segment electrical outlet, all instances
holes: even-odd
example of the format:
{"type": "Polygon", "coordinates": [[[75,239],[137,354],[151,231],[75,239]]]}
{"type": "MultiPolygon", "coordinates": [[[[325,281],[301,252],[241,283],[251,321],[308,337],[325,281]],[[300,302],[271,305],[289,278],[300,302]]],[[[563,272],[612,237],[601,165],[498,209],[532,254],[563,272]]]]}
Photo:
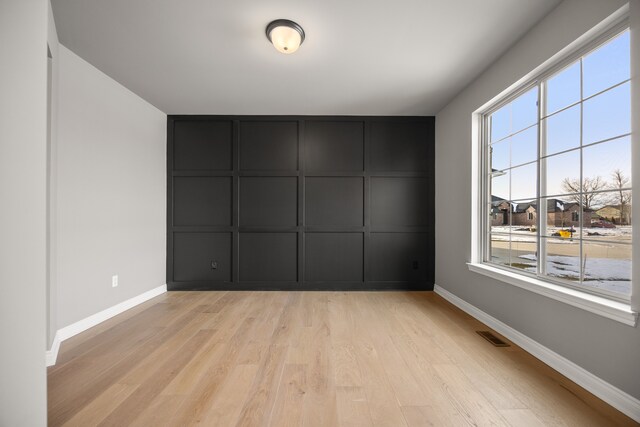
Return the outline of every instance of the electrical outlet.
{"type": "Polygon", "coordinates": [[[118,285],[118,275],[113,275],[112,278],[112,287],[117,287],[118,285]]]}

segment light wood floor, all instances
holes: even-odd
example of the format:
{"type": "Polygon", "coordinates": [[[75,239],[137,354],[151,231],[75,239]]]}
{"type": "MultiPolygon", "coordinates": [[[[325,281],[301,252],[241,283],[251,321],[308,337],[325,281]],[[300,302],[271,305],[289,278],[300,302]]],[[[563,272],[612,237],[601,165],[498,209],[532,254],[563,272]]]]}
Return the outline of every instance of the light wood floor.
{"type": "Polygon", "coordinates": [[[429,425],[596,426],[630,425],[634,422],[517,347],[495,348],[473,331],[489,329],[432,293],[212,292],[170,292],[154,299],[63,343],[57,364],[48,371],[49,425],[176,426],[199,424],[207,426],[425,426],[429,425]]]}

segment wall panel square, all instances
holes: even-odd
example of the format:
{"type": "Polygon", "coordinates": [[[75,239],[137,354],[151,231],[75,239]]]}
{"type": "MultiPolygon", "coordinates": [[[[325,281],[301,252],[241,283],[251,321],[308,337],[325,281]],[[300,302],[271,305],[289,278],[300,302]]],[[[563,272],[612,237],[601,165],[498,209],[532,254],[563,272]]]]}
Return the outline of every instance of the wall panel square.
{"type": "Polygon", "coordinates": [[[179,232],[173,234],[173,256],[174,266],[173,281],[204,281],[227,282],[231,281],[231,273],[232,269],[231,260],[231,233],[208,233],[204,232],[190,233],[183,233],[179,232]]]}
{"type": "Polygon", "coordinates": [[[382,281],[415,282],[433,280],[433,259],[434,255],[429,248],[429,233],[370,233],[370,268],[372,281],[382,281]]]}
{"type": "Polygon", "coordinates": [[[407,177],[371,177],[371,225],[375,228],[402,226],[428,226],[433,221],[431,207],[433,194],[429,191],[429,183],[427,178],[407,177]]]}
{"type": "Polygon", "coordinates": [[[297,233],[239,233],[239,257],[240,281],[262,282],[283,281],[297,281],[297,233]]]}
{"type": "Polygon", "coordinates": [[[174,225],[179,226],[231,226],[232,196],[232,177],[174,177],[174,225]]]}
{"type": "Polygon", "coordinates": [[[289,122],[273,121],[241,121],[239,134],[240,156],[240,169],[245,170],[298,170],[298,123],[294,121],[289,122]]]}
{"type": "Polygon", "coordinates": [[[362,226],[364,211],[364,181],[362,177],[307,177],[305,183],[305,226],[362,226]]]}
{"type": "Polygon", "coordinates": [[[306,146],[305,157],[305,168],[309,171],[362,171],[364,167],[364,122],[334,121],[307,121],[305,125],[305,142],[306,146]]]}
{"type": "Polygon", "coordinates": [[[363,233],[307,233],[305,237],[305,280],[310,281],[363,281],[363,233]]]}
{"type": "Polygon", "coordinates": [[[297,197],[297,177],[240,177],[240,226],[297,226],[297,197]]]}
{"type": "Polygon", "coordinates": [[[431,148],[433,144],[433,128],[431,124],[423,122],[395,122],[379,121],[371,123],[371,167],[373,171],[424,171],[428,169],[428,159],[433,157],[431,148]]]}
{"type": "Polygon", "coordinates": [[[233,126],[231,121],[222,121],[187,120],[175,122],[173,132],[173,161],[175,170],[232,170],[232,156],[233,126]]]}

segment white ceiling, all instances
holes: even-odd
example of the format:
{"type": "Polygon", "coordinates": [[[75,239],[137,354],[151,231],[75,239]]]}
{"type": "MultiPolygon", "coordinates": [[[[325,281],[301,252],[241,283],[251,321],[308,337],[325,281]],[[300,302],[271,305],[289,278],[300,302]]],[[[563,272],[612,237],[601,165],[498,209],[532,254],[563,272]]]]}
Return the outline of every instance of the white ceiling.
{"type": "Polygon", "coordinates": [[[558,0],[199,0],[52,0],[60,42],[104,72],[166,113],[176,114],[425,115],[433,115],[556,5],[558,0]],[[282,55],[270,45],[264,33],[266,24],[277,18],[291,19],[302,25],[308,36],[296,54],[282,55]]]}

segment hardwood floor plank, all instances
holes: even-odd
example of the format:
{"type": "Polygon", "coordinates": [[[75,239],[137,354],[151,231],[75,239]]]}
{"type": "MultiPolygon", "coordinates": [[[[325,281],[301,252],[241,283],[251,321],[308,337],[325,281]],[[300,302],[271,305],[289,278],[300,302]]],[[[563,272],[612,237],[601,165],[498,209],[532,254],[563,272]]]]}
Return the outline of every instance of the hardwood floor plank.
{"type": "Polygon", "coordinates": [[[150,328],[143,325],[150,325],[156,328],[161,328],[157,324],[162,317],[168,315],[169,311],[165,304],[157,304],[134,317],[129,324],[121,323],[98,335],[91,337],[84,343],[78,343],[72,351],[67,351],[66,342],[62,342],[56,364],[48,370],[49,381],[56,381],[59,376],[67,378],[77,372],[77,366],[71,366],[70,362],[84,361],[94,359],[108,352],[112,354],[126,352],[137,337],[147,335],[150,328]],[[124,334],[128,335],[132,339],[122,340],[124,334]]]}
{"type": "Polygon", "coordinates": [[[474,425],[473,420],[469,414],[462,412],[448,393],[448,386],[442,378],[435,371],[433,363],[428,360],[427,356],[420,353],[418,349],[407,342],[402,340],[396,340],[396,346],[409,366],[413,367],[416,380],[424,394],[426,398],[418,407],[424,407],[421,411],[428,409],[429,418],[435,425],[446,424],[451,420],[463,420],[462,425],[468,424],[474,425]]]}
{"type": "MultiPolygon", "coordinates": [[[[183,347],[192,337],[198,333],[209,320],[209,315],[205,313],[194,313],[194,319],[172,335],[159,346],[148,354],[146,358],[122,378],[118,381],[128,384],[141,384],[154,374],[158,365],[173,356],[176,352],[180,351],[183,347]]],[[[213,329],[214,335],[216,331],[213,329]]]]}
{"type": "Polygon", "coordinates": [[[311,302],[311,325],[305,355],[308,368],[308,391],[303,402],[303,426],[336,426],[338,422],[336,395],[333,366],[330,355],[331,349],[328,304],[328,294],[315,292],[310,294],[311,302]]]}
{"type": "Polygon", "coordinates": [[[407,406],[402,408],[403,414],[409,427],[431,427],[435,426],[452,427],[474,426],[458,412],[447,414],[443,413],[438,407],[432,406],[407,406]]]}
{"type": "MultiPolygon", "coordinates": [[[[114,384],[133,367],[145,358],[145,354],[136,348],[132,348],[129,353],[122,355],[113,354],[113,358],[116,362],[105,369],[101,367],[100,361],[108,359],[105,355],[90,365],[77,364],[81,369],[87,367],[82,372],[81,376],[75,375],[67,382],[62,376],[51,382],[48,386],[49,391],[48,396],[49,403],[48,410],[49,425],[62,425],[107,389],[114,384]]],[[[149,330],[146,339],[136,343],[143,347],[147,347],[153,336],[161,332],[154,328],[149,330]]]]}
{"type": "MultiPolygon", "coordinates": [[[[242,335],[249,330],[256,320],[252,318],[246,318],[238,330],[240,334],[229,342],[220,344],[219,351],[212,354],[204,370],[198,378],[196,383],[191,385],[187,384],[189,391],[185,394],[189,397],[180,408],[171,425],[175,425],[179,426],[202,422],[206,413],[225,381],[229,373],[234,367],[239,354],[244,345],[242,335]]],[[[170,393],[166,389],[164,393],[170,393]]]]}
{"type": "Polygon", "coordinates": [[[355,354],[354,339],[355,324],[350,309],[348,301],[348,294],[344,293],[336,293],[331,295],[328,302],[331,349],[331,357],[334,363],[335,386],[360,387],[363,385],[362,376],[355,354]]]}
{"type": "Polygon", "coordinates": [[[371,416],[373,425],[377,427],[401,427],[406,425],[401,409],[396,399],[394,391],[388,379],[382,364],[373,345],[360,341],[355,346],[355,351],[357,359],[363,375],[363,387],[369,403],[371,416]]]}
{"type": "MultiPolygon", "coordinates": [[[[414,354],[418,354],[431,364],[454,364],[461,368],[464,373],[475,387],[490,401],[493,406],[499,409],[511,409],[526,408],[526,405],[486,369],[487,365],[480,364],[477,360],[477,353],[482,351],[500,352],[504,349],[491,347],[483,339],[473,351],[467,351],[458,345],[456,341],[446,336],[441,336],[436,340],[431,337],[422,338],[413,336],[394,337],[394,340],[403,340],[406,344],[406,348],[410,348],[414,354]]],[[[475,336],[470,336],[469,339],[475,339],[475,336]]],[[[420,315],[416,314],[416,318],[420,319],[420,315]]]]}
{"type": "Polygon", "coordinates": [[[367,427],[373,425],[370,413],[369,406],[364,390],[360,387],[350,387],[338,386],[337,391],[339,427],[367,427]]]}
{"type": "Polygon", "coordinates": [[[453,365],[434,365],[434,369],[445,385],[447,393],[452,399],[459,411],[465,416],[469,417],[478,425],[504,426],[508,425],[506,421],[501,415],[479,391],[477,391],[471,382],[457,366],[453,365]]]}
{"type": "Polygon", "coordinates": [[[159,365],[155,373],[141,385],[136,390],[129,398],[122,403],[106,418],[99,424],[102,426],[122,426],[137,418],[149,405],[153,400],[187,363],[198,349],[202,347],[213,334],[214,330],[200,330],[178,351],[163,363],[159,365]]]}
{"type": "MultiPolygon", "coordinates": [[[[122,339],[123,333],[132,334],[139,328],[146,329],[150,325],[158,327],[164,327],[183,315],[193,304],[198,302],[197,296],[186,293],[179,293],[174,297],[168,298],[167,294],[160,295],[142,304],[120,314],[63,342],[55,366],[49,368],[48,372],[54,376],[59,370],[64,369],[69,358],[75,358],[85,355],[89,352],[100,355],[106,348],[111,352],[116,351],[118,345],[126,344],[122,339]]],[[[213,296],[201,296],[199,300],[213,296]]]]}
{"type": "Polygon", "coordinates": [[[629,426],[638,424],[518,347],[494,348],[474,332],[488,328],[435,294],[426,292],[172,292],[161,295],[67,341],[61,347],[58,365],[48,369],[49,426],[79,426],[112,425],[125,426],[331,426],[382,426],[386,427],[492,425],[533,426],[629,426]]]}
{"type": "Polygon", "coordinates": [[[207,344],[192,359],[188,364],[164,390],[162,394],[177,395],[187,395],[191,393],[195,385],[199,383],[204,375],[216,361],[218,356],[221,357],[229,342],[234,343],[241,341],[241,337],[245,334],[246,328],[250,328],[253,323],[253,318],[245,318],[247,310],[252,301],[249,295],[229,293],[219,301],[226,305],[216,309],[217,313],[211,319],[205,327],[217,326],[215,333],[207,344]]]}
{"type": "Polygon", "coordinates": [[[179,426],[202,422],[211,404],[215,399],[230,372],[236,365],[251,338],[268,336],[272,336],[275,325],[274,316],[279,316],[287,296],[281,293],[264,295],[260,293],[246,293],[240,293],[248,300],[241,316],[237,319],[231,318],[239,326],[227,341],[222,341],[221,346],[216,347],[219,351],[212,353],[209,358],[209,362],[204,368],[197,382],[191,386],[189,397],[181,407],[172,421],[171,425],[179,426]]]}
{"type": "MultiPolygon", "coordinates": [[[[86,352],[67,368],[72,370],[65,378],[60,370],[49,377],[48,390],[56,390],[56,394],[49,392],[49,423],[56,425],[61,424],[68,420],[76,412],[113,384],[118,382],[140,364],[148,360],[148,356],[194,320],[199,314],[189,310],[175,312],[172,316],[177,318],[169,327],[156,327],[153,323],[145,325],[134,324],[130,335],[126,330],[120,330],[120,340],[124,344],[114,345],[112,350],[100,348],[104,353],[94,356],[92,351],[86,352]],[[138,334],[138,330],[143,330],[144,334],[138,334]],[[69,400],[75,404],[69,405],[69,400]]],[[[139,321],[149,322],[149,318],[138,318],[139,321]]]]}
{"type": "Polygon", "coordinates": [[[245,427],[254,426],[263,426],[268,425],[282,375],[287,348],[281,345],[273,344],[268,350],[265,359],[259,368],[254,381],[251,387],[238,421],[236,425],[245,427]]]}
{"type": "Polygon", "coordinates": [[[107,336],[102,334],[116,326],[120,325],[124,322],[130,320],[151,308],[159,304],[167,304],[168,297],[166,292],[149,300],[103,322],[76,335],[65,340],[61,345],[61,350],[64,345],[65,352],[60,351],[55,365],[48,368],[48,372],[54,372],[65,364],[67,357],[73,358],[83,354],[82,346],[84,350],[91,349],[95,346],[97,342],[103,342],[107,336]],[[101,334],[100,339],[92,342],[91,339],[101,334]]]}
{"type": "Polygon", "coordinates": [[[203,416],[205,426],[235,426],[241,411],[250,392],[252,384],[254,383],[258,370],[258,366],[254,365],[237,365],[231,372],[226,382],[222,387],[220,392],[212,402],[209,409],[203,416]]]}
{"type": "Polygon", "coordinates": [[[389,380],[392,385],[397,399],[400,405],[407,406],[426,404],[426,397],[416,381],[410,369],[396,348],[389,335],[389,327],[387,323],[383,321],[379,314],[374,308],[376,306],[374,297],[365,294],[363,299],[356,299],[356,307],[358,314],[368,326],[368,334],[367,339],[374,346],[389,380]]]}
{"type": "Polygon", "coordinates": [[[544,427],[545,425],[540,419],[536,417],[532,411],[528,409],[504,409],[499,411],[511,426],[516,427],[544,427]]]}
{"type": "Polygon", "coordinates": [[[271,339],[271,344],[259,369],[238,421],[237,426],[248,426],[268,425],[270,419],[283,372],[288,346],[288,339],[295,327],[290,324],[300,301],[300,293],[291,293],[274,330],[271,339]]]}
{"type": "Polygon", "coordinates": [[[137,389],[137,385],[120,384],[116,383],[103,392],[99,397],[95,399],[72,417],[64,426],[69,427],[81,427],[96,426],[137,389]]]}
{"type": "Polygon", "coordinates": [[[130,427],[137,427],[162,426],[169,424],[177,410],[182,406],[186,398],[185,396],[181,396],[157,395],[136,419],[131,422],[130,427]]]}
{"type": "Polygon", "coordinates": [[[269,425],[275,427],[296,427],[302,425],[302,411],[304,398],[307,391],[306,376],[307,365],[297,364],[285,364],[277,394],[269,425]]]}

